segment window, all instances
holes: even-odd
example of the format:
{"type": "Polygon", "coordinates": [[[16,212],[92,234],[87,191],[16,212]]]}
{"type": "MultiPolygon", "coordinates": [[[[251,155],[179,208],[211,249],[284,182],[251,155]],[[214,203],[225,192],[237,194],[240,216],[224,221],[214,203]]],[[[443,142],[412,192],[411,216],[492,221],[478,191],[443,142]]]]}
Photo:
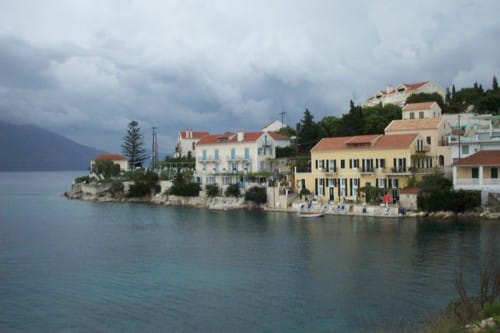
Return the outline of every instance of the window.
{"type": "Polygon", "coordinates": [[[322,178],[318,179],[318,195],[323,196],[324,194],[324,179],[320,179],[322,178]]]}
{"type": "Polygon", "coordinates": [[[385,179],[381,178],[379,179],[378,180],[378,188],[385,188],[385,179]]]}
{"type": "Polygon", "coordinates": [[[217,149],[216,148],[214,152],[215,160],[219,160],[219,150],[217,149]]]}
{"type": "Polygon", "coordinates": [[[235,148],[231,148],[231,152],[230,150],[231,154],[231,159],[235,159],[235,154],[236,156],[235,152],[235,148]]]}
{"type": "Polygon", "coordinates": [[[461,148],[461,154],[468,155],[469,153],[469,145],[462,145],[461,148]]]}
{"type": "Polygon", "coordinates": [[[335,179],[333,178],[328,178],[327,181],[327,186],[330,187],[335,187],[335,179]]]}
{"type": "Polygon", "coordinates": [[[207,158],[207,152],[205,148],[202,152],[202,160],[206,160],[207,158]]]}
{"type": "Polygon", "coordinates": [[[250,157],[250,150],[249,148],[245,148],[245,153],[244,151],[245,156],[245,160],[246,159],[248,160],[250,157]]]}
{"type": "Polygon", "coordinates": [[[343,159],[340,161],[340,165],[341,169],[344,169],[345,167],[345,160],[343,159]]]}
{"type": "Polygon", "coordinates": [[[473,180],[474,179],[478,179],[479,177],[479,168],[477,167],[473,167],[472,169],[471,167],[471,172],[473,180]]]}
{"type": "Polygon", "coordinates": [[[336,160],[329,160],[328,165],[328,171],[331,172],[336,172],[336,160]]]}
{"type": "Polygon", "coordinates": [[[316,160],[317,162],[317,169],[323,169],[323,160],[316,160]]]}
{"type": "Polygon", "coordinates": [[[424,113],[425,112],[421,111],[419,113],[419,119],[424,119],[424,113]]]}
{"type": "Polygon", "coordinates": [[[429,144],[430,146],[431,142],[431,136],[427,136],[426,139],[427,144],[429,144]]]}
{"type": "Polygon", "coordinates": [[[414,112],[410,112],[410,119],[415,119],[415,115],[414,112]]]}
{"type": "Polygon", "coordinates": [[[494,179],[498,178],[498,168],[491,168],[490,175],[490,177],[494,179]]]}

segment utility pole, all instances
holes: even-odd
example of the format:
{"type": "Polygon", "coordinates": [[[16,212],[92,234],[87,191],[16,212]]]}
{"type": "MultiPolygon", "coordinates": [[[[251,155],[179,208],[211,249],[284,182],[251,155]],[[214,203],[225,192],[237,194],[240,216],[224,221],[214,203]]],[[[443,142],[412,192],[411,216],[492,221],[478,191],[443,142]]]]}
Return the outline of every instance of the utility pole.
{"type": "Polygon", "coordinates": [[[152,132],[153,130],[152,137],[152,157],[151,166],[154,171],[155,170],[158,159],[158,153],[157,134],[157,127],[152,127],[152,132]]]}
{"type": "Polygon", "coordinates": [[[284,114],[285,114],[287,113],[283,111],[278,114],[281,114],[281,122],[282,124],[281,126],[283,129],[284,125],[284,114]]]}

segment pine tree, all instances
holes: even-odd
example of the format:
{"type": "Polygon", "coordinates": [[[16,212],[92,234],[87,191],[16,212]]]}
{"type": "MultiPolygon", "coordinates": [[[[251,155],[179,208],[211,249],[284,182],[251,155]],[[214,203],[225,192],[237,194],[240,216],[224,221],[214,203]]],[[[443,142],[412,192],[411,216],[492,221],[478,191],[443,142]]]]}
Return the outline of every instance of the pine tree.
{"type": "Polygon", "coordinates": [[[131,169],[142,166],[142,162],[149,158],[148,157],[145,151],[143,141],[143,136],[141,133],[140,128],[137,121],[131,121],[128,126],[127,135],[123,138],[122,151],[127,158],[131,169]]]}
{"type": "Polygon", "coordinates": [[[496,76],[493,76],[493,79],[492,90],[498,90],[498,84],[496,76]]]}
{"type": "Polygon", "coordinates": [[[456,90],[454,84],[452,85],[452,89],[451,98],[453,99],[455,98],[456,90]]]}
{"type": "Polygon", "coordinates": [[[449,103],[451,98],[451,94],[449,88],[450,87],[447,87],[446,92],[445,99],[445,103],[447,104],[449,103]]]}

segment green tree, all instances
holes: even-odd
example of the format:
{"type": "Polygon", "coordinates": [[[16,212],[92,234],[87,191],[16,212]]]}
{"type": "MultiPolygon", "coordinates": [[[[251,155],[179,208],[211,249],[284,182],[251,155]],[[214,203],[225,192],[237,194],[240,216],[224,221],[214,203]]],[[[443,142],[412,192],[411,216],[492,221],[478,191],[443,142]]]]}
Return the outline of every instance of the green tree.
{"type": "Polygon", "coordinates": [[[319,137],[316,123],[314,121],[314,117],[307,108],[304,113],[304,117],[300,122],[298,128],[298,136],[297,140],[298,140],[299,151],[302,153],[308,153],[313,146],[319,141],[319,137]]]}
{"type": "Polygon", "coordinates": [[[446,106],[441,95],[435,92],[436,93],[422,93],[414,94],[410,95],[407,99],[407,103],[433,102],[431,101],[433,101],[437,102],[441,109],[444,110],[446,106]]]}
{"type": "Polygon", "coordinates": [[[281,127],[278,131],[279,134],[289,137],[295,136],[296,135],[296,131],[295,130],[288,126],[283,126],[285,127],[281,127]]]}
{"type": "Polygon", "coordinates": [[[122,151],[127,158],[131,169],[142,166],[142,162],[149,158],[144,148],[143,137],[139,126],[137,121],[131,121],[128,126],[127,135],[123,138],[122,151]]]}
{"type": "Polygon", "coordinates": [[[342,120],[334,116],[327,116],[317,123],[317,124],[320,137],[332,137],[337,136],[338,132],[339,132],[342,125],[342,120]]]}
{"type": "Polygon", "coordinates": [[[496,76],[493,76],[492,90],[496,91],[497,89],[498,91],[498,84],[496,76]]]}
{"type": "Polygon", "coordinates": [[[110,160],[99,160],[94,163],[93,163],[91,172],[97,176],[99,180],[109,180],[111,177],[119,175],[120,171],[120,166],[112,161],[110,160]]]}

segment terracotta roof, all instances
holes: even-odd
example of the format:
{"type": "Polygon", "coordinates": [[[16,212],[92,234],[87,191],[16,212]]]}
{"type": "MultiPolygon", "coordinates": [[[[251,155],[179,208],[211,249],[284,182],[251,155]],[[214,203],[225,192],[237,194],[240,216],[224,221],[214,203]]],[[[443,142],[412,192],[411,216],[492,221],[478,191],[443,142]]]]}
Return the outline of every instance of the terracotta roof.
{"type": "Polygon", "coordinates": [[[409,111],[422,110],[431,109],[431,107],[437,102],[422,102],[420,103],[410,103],[403,107],[403,111],[409,111]]]}
{"type": "Polygon", "coordinates": [[[410,134],[385,135],[384,135],[375,143],[374,148],[381,149],[386,149],[405,148],[410,146],[417,137],[419,135],[416,133],[412,133],[410,134]]]}
{"type": "Polygon", "coordinates": [[[461,159],[457,161],[452,165],[456,166],[477,166],[481,165],[500,166],[500,150],[483,150],[476,153],[465,158],[461,159]]]}
{"type": "Polygon", "coordinates": [[[423,81],[425,82],[420,82],[411,84],[403,83],[402,85],[406,87],[409,90],[414,90],[419,88],[424,85],[428,83],[430,81],[423,81]]]}
{"type": "Polygon", "coordinates": [[[387,95],[391,94],[396,93],[399,88],[404,86],[405,88],[406,86],[406,90],[409,91],[417,89],[428,83],[430,81],[423,81],[425,82],[420,82],[411,84],[405,83],[400,84],[397,88],[392,88],[389,92],[382,90],[377,91],[377,93],[373,96],[368,99],[369,100],[375,99],[377,95],[381,94],[382,95],[387,95]]]}
{"type": "Polygon", "coordinates": [[[416,187],[408,187],[400,190],[400,194],[418,194],[420,192],[420,188],[416,187]]]}
{"type": "Polygon", "coordinates": [[[180,131],[179,133],[182,139],[201,139],[201,138],[206,136],[210,134],[209,133],[208,131],[200,131],[182,130],[184,131],[180,131]]]}
{"type": "Polygon", "coordinates": [[[408,130],[438,129],[443,120],[440,118],[432,118],[430,119],[414,119],[398,120],[394,120],[386,127],[385,132],[403,131],[408,130]]]}
{"type": "Polygon", "coordinates": [[[120,154],[101,154],[94,158],[94,161],[105,160],[109,160],[113,161],[120,160],[125,160],[126,162],[127,158],[126,157],[120,154]]]}
{"type": "Polygon", "coordinates": [[[242,141],[237,141],[237,134],[228,132],[227,133],[221,134],[209,135],[202,138],[198,141],[197,145],[213,144],[222,143],[233,143],[250,142],[254,142],[261,136],[265,134],[265,132],[244,132],[242,141]]]}
{"type": "Polygon", "coordinates": [[[268,132],[268,134],[276,140],[290,140],[290,138],[277,132],[268,132]]]}
{"type": "Polygon", "coordinates": [[[357,149],[396,149],[409,147],[417,137],[417,133],[412,134],[384,135],[368,135],[348,137],[342,137],[322,138],[311,150],[311,152],[316,151],[342,150],[357,149]],[[370,146],[358,146],[352,145],[353,142],[359,144],[366,143],[370,143],[370,146]]]}
{"type": "Polygon", "coordinates": [[[345,142],[345,144],[353,145],[362,144],[371,144],[377,139],[381,136],[381,134],[377,134],[375,135],[364,135],[354,136],[345,142]]]}

